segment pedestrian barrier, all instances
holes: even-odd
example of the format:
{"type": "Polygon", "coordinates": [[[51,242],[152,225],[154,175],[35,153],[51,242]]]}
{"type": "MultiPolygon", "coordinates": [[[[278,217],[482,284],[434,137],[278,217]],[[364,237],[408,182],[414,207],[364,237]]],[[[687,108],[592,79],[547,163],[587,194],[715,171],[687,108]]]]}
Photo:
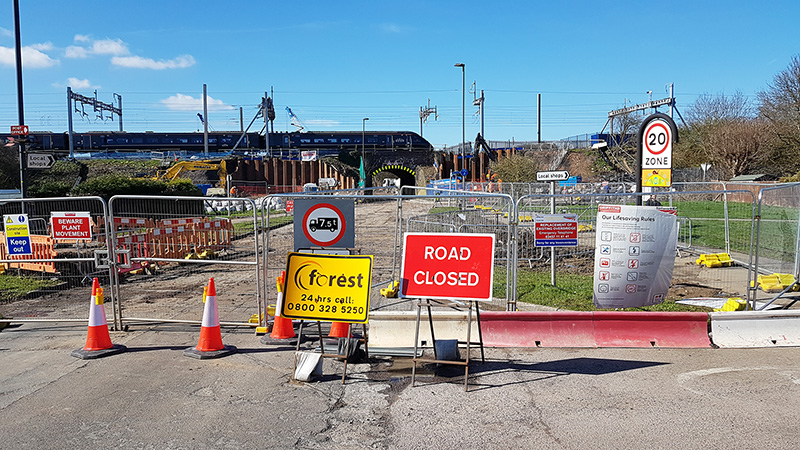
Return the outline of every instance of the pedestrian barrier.
{"type": "Polygon", "coordinates": [[[777,311],[753,311],[715,312],[711,313],[711,332],[713,344],[721,348],[744,348],[763,347],[800,346],[800,311],[794,310],[781,310],[777,311]]]}
{"type": "Polygon", "coordinates": [[[55,259],[58,255],[54,247],[54,241],[50,236],[34,235],[30,235],[31,249],[31,254],[25,255],[9,255],[6,246],[6,242],[5,233],[0,232],[0,260],[19,260],[19,263],[4,263],[0,264],[4,270],[13,269],[17,269],[54,274],[58,272],[54,261],[46,261],[26,262],[29,260],[55,259]]]}

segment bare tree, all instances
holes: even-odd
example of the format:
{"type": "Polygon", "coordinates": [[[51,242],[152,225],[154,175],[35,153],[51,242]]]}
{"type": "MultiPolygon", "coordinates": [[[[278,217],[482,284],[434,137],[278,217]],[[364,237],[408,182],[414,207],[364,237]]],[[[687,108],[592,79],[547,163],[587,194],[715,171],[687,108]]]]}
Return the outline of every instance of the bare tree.
{"type": "Polygon", "coordinates": [[[701,145],[709,161],[720,171],[723,177],[729,178],[761,169],[767,161],[772,160],[772,147],[770,143],[770,134],[768,126],[762,119],[737,119],[721,121],[709,129],[705,134],[701,145]]]}
{"type": "Polygon", "coordinates": [[[758,93],[760,115],[768,122],[772,131],[782,143],[795,150],[800,149],[800,56],[795,56],[787,68],[777,74],[771,83],[769,83],[766,90],[758,93]]]}
{"type": "Polygon", "coordinates": [[[739,91],[737,91],[732,95],[727,96],[723,93],[715,95],[705,94],[699,96],[687,112],[687,118],[692,126],[707,126],[722,122],[747,119],[754,117],[755,111],[752,105],[748,100],[746,96],[739,91]]]}

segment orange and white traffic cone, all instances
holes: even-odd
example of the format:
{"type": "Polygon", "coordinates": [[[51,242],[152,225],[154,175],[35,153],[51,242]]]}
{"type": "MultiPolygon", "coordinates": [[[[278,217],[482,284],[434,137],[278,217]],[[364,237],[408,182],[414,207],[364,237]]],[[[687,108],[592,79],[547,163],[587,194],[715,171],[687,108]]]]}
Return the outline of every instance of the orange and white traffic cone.
{"type": "Polygon", "coordinates": [[[99,279],[94,277],[93,281],[88,324],[87,340],[84,348],[73,351],[72,356],[82,359],[93,359],[120,353],[125,351],[126,347],[122,345],[114,345],[111,341],[104,309],[104,303],[103,290],[99,285],[99,279]]]}
{"type": "Polygon", "coordinates": [[[283,283],[285,279],[285,271],[281,271],[281,275],[277,279],[277,287],[278,293],[272,331],[269,336],[264,336],[261,340],[262,344],[288,344],[292,345],[297,344],[293,340],[296,336],[293,326],[292,319],[281,317],[280,312],[282,307],[283,295],[283,283]]]}
{"type": "Polygon", "coordinates": [[[184,351],[184,355],[199,359],[206,359],[217,358],[231,354],[236,352],[236,346],[224,345],[222,341],[216,297],[216,292],[214,278],[210,278],[208,287],[204,289],[204,310],[199,341],[196,347],[189,348],[184,351]]]}
{"type": "Polygon", "coordinates": [[[339,338],[352,337],[352,333],[349,333],[350,329],[350,324],[341,322],[332,322],[330,330],[328,337],[335,338],[339,338]]]}

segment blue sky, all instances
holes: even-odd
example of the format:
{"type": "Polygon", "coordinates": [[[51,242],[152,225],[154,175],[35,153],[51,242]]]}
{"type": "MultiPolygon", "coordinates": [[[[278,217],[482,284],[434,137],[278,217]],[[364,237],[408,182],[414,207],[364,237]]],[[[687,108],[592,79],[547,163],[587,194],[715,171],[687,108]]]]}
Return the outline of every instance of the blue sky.
{"type": "MultiPolygon", "coordinates": [[[[800,2],[795,0],[756,2],[699,0],[667,2],[625,1],[350,1],[259,2],[239,1],[80,1],[20,0],[25,120],[32,130],[67,131],[66,85],[83,94],[111,104],[114,92],[123,95],[123,118],[126,131],[186,131],[203,130],[196,113],[202,112],[202,85],[208,84],[210,128],[218,131],[239,129],[239,107],[243,108],[246,125],[252,118],[262,95],[273,87],[276,110],[275,130],[293,129],[284,108],[288,105],[309,130],[361,130],[364,116],[368,130],[419,130],[419,109],[429,101],[439,112],[438,122],[429,117],[422,134],[437,147],[457,144],[461,138],[462,75],[454,63],[466,64],[466,138],[472,141],[480,128],[469,90],[473,82],[485,92],[485,136],[492,140],[536,140],[536,94],[542,93],[542,138],[548,140],[601,130],[609,110],[647,101],[650,89],[654,99],[666,97],[666,85],[673,82],[679,110],[686,110],[698,95],[741,92],[753,99],[799,52],[797,25],[800,20],[800,2]]],[[[5,0],[0,21],[0,131],[17,123],[17,107],[12,2],[5,0]]],[[[118,125],[87,110],[88,118],[74,117],[76,131],[117,130],[118,125]]]]}

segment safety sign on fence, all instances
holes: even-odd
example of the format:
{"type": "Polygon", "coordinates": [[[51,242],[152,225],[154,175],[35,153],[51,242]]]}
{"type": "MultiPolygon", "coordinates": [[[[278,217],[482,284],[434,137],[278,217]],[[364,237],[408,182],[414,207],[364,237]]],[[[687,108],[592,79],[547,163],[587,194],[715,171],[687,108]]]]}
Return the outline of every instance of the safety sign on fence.
{"type": "Polygon", "coordinates": [[[54,239],[59,240],[73,239],[80,240],[92,240],[90,212],[51,212],[51,234],[54,239]]]}
{"type": "Polygon", "coordinates": [[[3,218],[6,241],[6,245],[9,255],[28,255],[32,254],[31,237],[30,238],[29,222],[27,214],[15,214],[11,215],[4,215],[3,218]]]}
{"type": "Polygon", "coordinates": [[[354,217],[354,200],[327,199],[323,201],[310,199],[296,199],[294,203],[294,247],[296,251],[313,247],[322,247],[351,248],[355,246],[354,217]]]}
{"type": "Polygon", "coordinates": [[[364,323],[368,321],[371,279],[372,255],[341,255],[292,253],[288,255],[283,299],[279,316],[294,319],[354,323],[364,323]]]}
{"type": "Polygon", "coordinates": [[[492,297],[494,258],[494,234],[460,233],[445,234],[441,233],[405,233],[400,293],[402,297],[440,299],[450,299],[474,301],[491,301],[492,297]]]}
{"type": "Polygon", "coordinates": [[[661,303],[665,298],[671,282],[677,243],[677,223],[675,211],[644,206],[618,205],[599,205],[597,217],[594,280],[594,304],[599,308],[618,308],[639,307],[661,303]]]}
{"type": "Polygon", "coordinates": [[[548,246],[557,247],[576,247],[578,244],[578,226],[576,214],[536,214],[534,217],[534,234],[535,238],[534,245],[537,247],[544,247],[548,246]]]}

